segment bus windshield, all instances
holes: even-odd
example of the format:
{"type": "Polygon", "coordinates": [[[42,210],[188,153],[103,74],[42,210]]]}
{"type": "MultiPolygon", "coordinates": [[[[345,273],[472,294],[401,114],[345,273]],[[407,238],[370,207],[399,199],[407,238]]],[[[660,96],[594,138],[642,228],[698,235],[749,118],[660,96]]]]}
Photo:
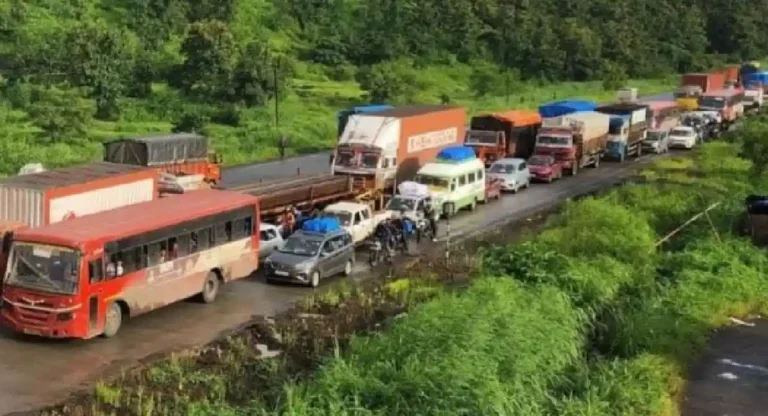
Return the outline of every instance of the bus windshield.
{"type": "Polygon", "coordinates": [[[14,286],[47,292],[73,295],[77,293],[78,287],[79,265],[80,255],[77,251],[67,248],[33,243],[15,242],[12,249],[10,269],[7,284],[14,286]]]}
{"type": "Polygon", "coordinates": [[[720,110],[726,107],[726,101],[721,97],[717,97],[705,96],[699,98],[699,106],[702,108],[712,108],[720,110]]]}
{"type": "Polygon", "coordinates": [[[445,179],[423,175],[419,175],[416,179],[417,182],[424,185],[437,187],[444,188],[449,188],[449,180],[445,179]]]}

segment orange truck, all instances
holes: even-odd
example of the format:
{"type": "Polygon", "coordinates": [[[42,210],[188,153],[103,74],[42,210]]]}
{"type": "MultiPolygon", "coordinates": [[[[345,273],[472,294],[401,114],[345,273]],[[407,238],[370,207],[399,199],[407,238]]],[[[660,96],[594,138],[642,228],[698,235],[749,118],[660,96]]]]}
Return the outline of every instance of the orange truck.
{"type": "Polygon", "coordinates": [[[175,133],[175,134],[129,138],[121,138],[104,143],[104,161],[115,163],[151,167],[158,171],[180,176],[201,175],[206,182],[213,184],[220,182],[221,178],[221,158],[213,151],[209,149],[208,138],[204,136],[192,133],[175,133]]]}
{"type": "Polygon", "coordinates": [[[675,91],[674,96],[683,111],[695,111],[698,107],[698,99],[707,92],[724,88],[726,83],[727,74],[721,70],[716,70],[709,73],[690,73],[682,75],[681,85],[679,89],[675,91]]]}
{"type": "Polygon", "coordinates": [[[537,111],[517,110],[505,112],[486,114],[473,117],[465,137],[465,146],[473,148],[478,158],[482,160],[489,167],[494,161],[509,157],[527,158],[533,154],[537,134],[542,122],[542,116],[537,111]]]}

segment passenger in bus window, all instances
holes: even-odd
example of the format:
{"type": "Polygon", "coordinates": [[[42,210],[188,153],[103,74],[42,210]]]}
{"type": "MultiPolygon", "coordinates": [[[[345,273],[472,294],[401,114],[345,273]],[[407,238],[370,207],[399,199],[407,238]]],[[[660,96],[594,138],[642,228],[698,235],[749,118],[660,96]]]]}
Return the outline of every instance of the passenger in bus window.
{"type": "Polygon", "coordinates": [[[190,236],[190,253],[195,253],[198,249],[198,233],[196,232],[192,232],[190,236]]]}

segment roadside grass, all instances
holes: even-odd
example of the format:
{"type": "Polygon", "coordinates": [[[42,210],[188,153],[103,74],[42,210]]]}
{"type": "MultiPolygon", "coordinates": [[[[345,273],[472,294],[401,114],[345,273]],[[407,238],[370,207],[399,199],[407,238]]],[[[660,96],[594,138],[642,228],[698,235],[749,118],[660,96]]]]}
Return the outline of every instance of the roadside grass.
{"type": "Polygon", "coordinates": [[[712,142],[686,156],[664,158],[641,173],[633,184],[567,204],[547,225],[546,230],[522,243],[491,246],[480,251],[481,261],[448,269],[437,263],[423,264],[404,279],[371,282],[360,287],[348,285],[310,297],[289,314],[256,325],[186,356],[178,356],[99,386],[93,394],[77,398],[44,414],[148,414],[361,415],[458,414],[677,415],[677,405],[684,388],[687,365],[701,353],[712,331],[735,317],[768,310],[767,256],[736,232],[744,195],[754,190],[747,177],[752,165],[740,158],[735,144],[712,142]],[[721,204],[661,245],[657,242],[715,201],[721,204]],[[273,359],[265,359],[264,347],[282,352],[273,359]]]}
{"type": "MultiPolygon", "coordinates": [[[[278,103],[277,116],[274,100],[258,108],[240,108],[191,102],[176,91],[161,84],[154,85],[152,95],[145,99],[124,98],[120,100],[121,108],[120,120],[112,122],[92,120],[86,125],[86,136],[64,142],[55,143],[44,137],[25,111],[4,106],[0,111],[0,134],[10,139],[0,142],[0,167],[5,174],[14,174],[26,163],[41,162],[46,166],[57,167],[98,160],[103,156],[101,142],[114,137],[169,133],[175,121],[187,112],[201,113],[210,120],[204,132],[211,137],[211,146],[222,155],[226,166],[278,158],[277,141],[284,134],[290,137],[288,155],[311,153],[331,148],[336,140],[337,128],[336,114],[339,110],[368,102],[365,93],[353,79],[353,74],[339,81],[330,76],[327,68],[299,63],[292,87],[278,103]]],[[[517,83],[512,90],[508,100],[501,90],[484,97],[474,97],[470,87],[471,67],[457,64],[453,66],[434,66],[416,70],[414,82],[419,86],[418,93],[411,97],[413,103],[436,104],[448,97],[452,103],[467,106],[471,114],[515,108],[533,108],[552,99],[580,98],[598,100],[612,100],[616,91],[605,91],[600,82],[547,84],[517,83]]],[[[630,80],[627,85],[639,88],[641,94],[651,94],[672,90],[677,81],[675,77],[653,80],[630,80]]],[[[93,106],[88,100],[81,100],[83,106],[93,106]]]]}

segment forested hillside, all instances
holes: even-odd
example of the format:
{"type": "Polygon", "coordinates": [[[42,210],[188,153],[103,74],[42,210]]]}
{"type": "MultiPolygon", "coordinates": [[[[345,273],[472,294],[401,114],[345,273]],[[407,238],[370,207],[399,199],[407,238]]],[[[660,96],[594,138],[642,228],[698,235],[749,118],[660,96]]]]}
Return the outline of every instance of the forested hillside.
{"type": "Polygon", "coordinates": [[[662,79],[676,72],[703,69],[722,62],[738,62],[768,55],[768,0],[305,0],[7,0],[0,3],[0,65],[3,103],[0,109],[0,172],[11,173],[27,162],[42,161],[49,165],[62,165],[100,157],[100,142],[109,137],[176,130],[201,130],[213,137],[215,146],[232,163],[273,156],[276,137],[285,132],[291,136],[293,151],[308,151],[328,146],[335,136],[334,110],[368,100],[396,102],[459,102],[475,109],[532,104],[532,100],[587,93],[582,87],[550,85],[556,82],[602,80],[589,88],[611,89],[631,79],[662,79]],[[274,96],[280,97],[276,114],[274,96]]]}

